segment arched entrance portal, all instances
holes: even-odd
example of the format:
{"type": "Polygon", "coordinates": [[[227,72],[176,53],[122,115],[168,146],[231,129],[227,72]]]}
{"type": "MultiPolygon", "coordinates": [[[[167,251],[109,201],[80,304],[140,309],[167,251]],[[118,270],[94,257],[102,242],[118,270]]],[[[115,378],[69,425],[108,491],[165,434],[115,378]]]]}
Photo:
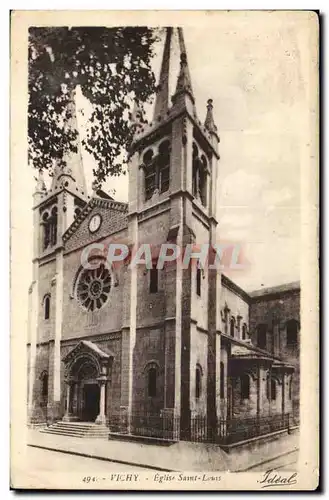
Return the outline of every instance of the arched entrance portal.
{"type": "Polygon", "coordinates": [[[78,390],[76,395],[77,399],[76,404],[81,420],[90,422],[94,422],[99,414],[100,406],[100,387],[98,379],[97,367],[87,359],[82,364],[77,374],[77,380],[78,390]]]}
{"type": "Polygon", "coordinates": [[[95,422],[101,424],[105,424],[106,420],[106,395],[108,383],[108,373],[111,362],[114,356],[105,352],[89,341],[82,341],[64,357],[63,361],[65,365],[66,400],[64,421],[78,421],[95,422]]]}

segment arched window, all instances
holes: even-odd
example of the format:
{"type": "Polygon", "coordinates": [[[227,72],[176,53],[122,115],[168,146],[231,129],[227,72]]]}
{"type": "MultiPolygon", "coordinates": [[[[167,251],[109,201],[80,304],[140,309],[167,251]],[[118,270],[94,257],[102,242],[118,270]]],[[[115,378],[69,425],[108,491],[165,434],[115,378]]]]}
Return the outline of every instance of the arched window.
{"type": "Polygon", "coordinates": [[[199,151],[197,146],[194,142],[193,146],[192,167],[192,193],[196,198],[200,200],[203,206],[207,206],[207,161],[205,155],[201,155],[201,159],[199,156],[199,151]]]}
{"type": "Polygon", "coordinates": [[[44,299],[44,318],[45,320],[49,319],[50,315],[50,297],[48,294],[44,299]]]}
{"type": "Polygon", "coordinates": [[[166,140],[160,144],[157,156],[153,156],[153,151],[150,149],[143,155],[143,163],[145,178],[145,200],[150,199],[156,190],[163,193],[169,190],[170,180],[170,141],[166,140]]]}
{"type": "Polygon", "coordinates": [[[197,365],[196,368],[195,377],[196,375],[195,388],[195,395],[196,399],[199,399],[201,395],[202,391],[202,370],[200,365],[197,365]]]}
{"type": "Polygon", "coordinates": [[[257,326],[257,343],[258,347],[262,349],[266,349],[267,344],[266,339],[267,329],[267,325],[265,324],[260,324],[258,325],[257,326]]]}
{"type": "Polygon", "coordinates": [[[230,334],[233,338],[234,337],[235,323],[235,319],[232,317],[230,321],[230,334]]]}
{"type": "Polygon", "coordinates": [[[220,362],[220,398],[223,399],[225,395],[225,389],[224,391],[225,383],[225,374],[224,363],[222,362],[220,362]]]}
{"type": "Polygon", "coordinates": [[[48,398],[48,375],[47,371],[43,371],[40,376],[41,386],[41,395],[43,400],[47,400],[48,398]]]}
{"type": "Polygon", "coordinates": [[[80,215],[81,211],[81,209],[79,208],[75,208],[74,213],[74,218],[76,218],[80,215]]]}
{"type": "Polygon", "coordinates": [[[247,337],[247,325],[244,323],[242,326],[242,338],[244,341],[247,337]]]}
{"type": "Polygon", "coordinates": [[[248,374],[244,374],[240,376],[241,390],[241,399],[249,399],[250,395],[250,378],[248,374]]]}
{"type": "Polygon", "coordinates": [[[201,296],[201,269],[198,267],[197,266],[196,273],[196,292],[198,296],[201,296]]]}
{"type": "Polygon", "coordinates": [[[157,371],[156,367],[152,366],[148,369],[148,397],[152,397],[150,398],[156,397],[157,391],[157,371]]]}
{"type": "Polygon", "coordinates": [[[55,206],[51,209],[51,213],[45,212],[42,217],[43,231],[43,248],[44,250],[51,246],[56,245],[57,241],[57,207],[55,206]]]}
{"type": "Polygon", "coordinates": [[[286,325],[287,337],[287,346],[292,346],[297,344],[298,324],[297,320],[292,319],[292,320],[287,321],[286,325]]]}

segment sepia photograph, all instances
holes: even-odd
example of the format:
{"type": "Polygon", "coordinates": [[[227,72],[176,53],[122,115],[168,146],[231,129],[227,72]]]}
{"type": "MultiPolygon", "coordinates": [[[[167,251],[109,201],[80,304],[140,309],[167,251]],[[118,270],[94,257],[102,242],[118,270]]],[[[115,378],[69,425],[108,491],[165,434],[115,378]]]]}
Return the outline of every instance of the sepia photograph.
{"type": "Polygon", "coordinates": [[[319,19],[316,11],[11,11],[11,27],[11,488],[16,489],[77,490],[315,490],[319,482],[319,431],[318,166],[319,19]]]}

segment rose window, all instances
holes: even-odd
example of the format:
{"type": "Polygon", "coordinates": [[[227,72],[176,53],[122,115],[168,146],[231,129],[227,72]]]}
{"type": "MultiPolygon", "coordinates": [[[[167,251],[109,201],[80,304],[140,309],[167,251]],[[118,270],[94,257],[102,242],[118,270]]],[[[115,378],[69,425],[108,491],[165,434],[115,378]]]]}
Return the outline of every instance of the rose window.
{"type": "Polygon", "coordinates": [[[108,298],[111,287],[111,274],[109,269],[102,264],[96,269],[88,270],[84,270],[81,275],[77,287],[77,297],[82,306],[89,311],[93,311],[100,308],[104,305],[108,298]]]}

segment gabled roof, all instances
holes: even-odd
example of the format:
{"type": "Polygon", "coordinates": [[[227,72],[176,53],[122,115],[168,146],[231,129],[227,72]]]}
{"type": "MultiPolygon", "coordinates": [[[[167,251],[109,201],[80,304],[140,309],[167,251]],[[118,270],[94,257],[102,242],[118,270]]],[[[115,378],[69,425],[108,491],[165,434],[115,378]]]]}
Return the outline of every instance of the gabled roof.
{"type": "Polygon", "coordinates": [[[76,231],[80,225],[85,219],[94,207],[105,208],[117,211],[123,214],[127,214],[128,210],[128,204],[126,203],[114,201],[113,199],[108,199],[93,197],[84,207],[81,212],[78,216],[69,227],[66,231],[63,236],[63,242],[65,243],[76,231]]]}

